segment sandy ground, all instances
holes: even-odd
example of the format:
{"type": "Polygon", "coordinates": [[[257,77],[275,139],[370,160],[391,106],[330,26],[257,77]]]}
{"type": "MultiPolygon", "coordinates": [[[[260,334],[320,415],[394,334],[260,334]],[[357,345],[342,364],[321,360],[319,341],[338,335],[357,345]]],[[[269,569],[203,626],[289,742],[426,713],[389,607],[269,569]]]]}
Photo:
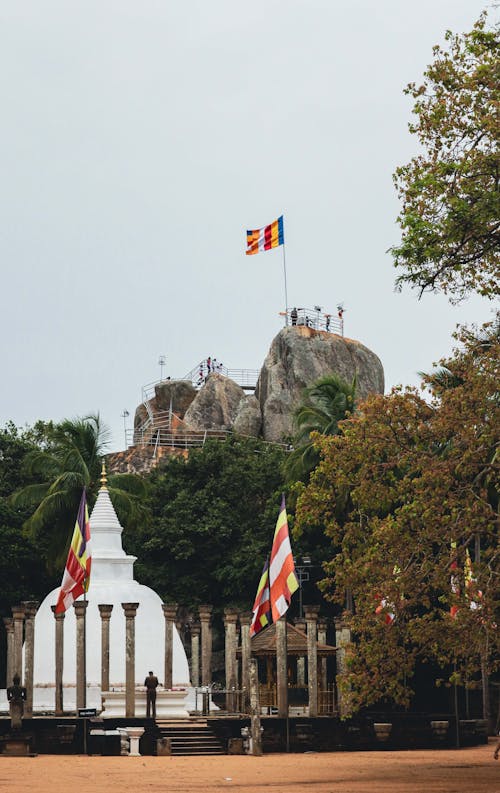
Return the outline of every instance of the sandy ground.
{"type": "Polygon", "coordinates": [[[493,759],[494,741],[487,746],[452,751],[364,752],[340,753],[270,754],[260,758],[246,756],[188,757],[102,757],[41,755],[35,758],[14,758],[0,757],[0,792],[5,793],[67,793],[71,791],[86,791],[90,793],[182,793],[206,793],[233,789],[245,793],[410,793],[500,793],[500,762],[493,759]]]}

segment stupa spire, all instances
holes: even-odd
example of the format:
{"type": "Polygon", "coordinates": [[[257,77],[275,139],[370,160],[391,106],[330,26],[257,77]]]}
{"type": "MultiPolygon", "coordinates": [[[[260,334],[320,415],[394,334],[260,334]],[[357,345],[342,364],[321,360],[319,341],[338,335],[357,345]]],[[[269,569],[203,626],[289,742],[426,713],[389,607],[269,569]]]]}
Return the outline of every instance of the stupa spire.
{"type": "Polygon", "coordinates": [[[100,480],[101,484],[101,490],[107,490],[107,477],[106,466],[104,461],[103,459],[102,465],[101,476],[100,480]]]}

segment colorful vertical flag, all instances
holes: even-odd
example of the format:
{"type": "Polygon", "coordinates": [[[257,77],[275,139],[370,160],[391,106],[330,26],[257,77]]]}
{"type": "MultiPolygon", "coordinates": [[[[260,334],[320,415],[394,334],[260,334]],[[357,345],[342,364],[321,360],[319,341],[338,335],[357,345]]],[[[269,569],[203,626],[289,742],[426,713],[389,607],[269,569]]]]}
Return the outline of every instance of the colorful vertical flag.
{"type": "Polygon", "coordinates": [[[293,593],[298,589],[299,585],[295,570],[289,535],[285,499],[283,494],[281,506],[275,530],[270,559],[269,578],[272,621],[277,622],[286,612],[290,604],[293,593]]]}
{"type": "MultiPolygon", "coordinates": [[[[452,559],[450,565],[450,586],[452,594],[455,598],[459,596],[460,592],[460,583],[458,575],[457,546],[456,541],[452,541],[451,544],[452,559]]],[[[452,619],[455,619],[459,610],[457,603],[451,605],[450,610],[450,615],[452,619]]]]}
{"type": "Polygon", "coordinates": [[[466,548],[466,553],[464,570],[465,592],[466,596],[469,601],[469,608],[472,610],[476,610],[481,608],[482,591],[477,588],[477,580],[473,577],[471,557],[468,548],[466,548]]]}
{"type": "Polygon", "coordinates": [[[91,542],[90,527],[85,489],[84,488],[82,495],[63,577],[55,611],[58,613],[65,612],[79,596],[88,591],[91,568],[91,542]]]}
{"type": "MultiPolygon", "coordinates": [[[[383,614],[385,624],[388,625],[392,624],[396,618],[396,606],[385,597],[378,595],[376,597],[378,604],[375,610],[375,615],[383,614]]],[[[393,575],[396,582],[400,579],[401,574],[401,570],[397,564],[393,568],[393,575]]],[[[401,593],[401,600],[403,596],[401,593]]]]}
{"type": "Polygon", "coordinates": [[[284,244],[284,229],[283,216],[261,229],[253,230],[247,230],[247,244],[246,255],[251,255],[274,248],[284,244]]]}
{"type": "Polygon", "coordinates": [[[253,616],[250,628],[250,637],[254,636],[271,624],[272,620],[270,601],[269,578],[269,556],[264,565],[260,581],[259,582],[256,596],[252,611],[253,611],[253,616]]]}

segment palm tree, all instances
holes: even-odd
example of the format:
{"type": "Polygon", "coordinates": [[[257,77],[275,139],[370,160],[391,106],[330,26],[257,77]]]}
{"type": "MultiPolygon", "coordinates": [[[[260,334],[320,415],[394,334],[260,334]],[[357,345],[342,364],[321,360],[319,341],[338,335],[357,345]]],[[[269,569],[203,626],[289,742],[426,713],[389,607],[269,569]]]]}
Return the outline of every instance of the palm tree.
{"type": "MultiPolygon", "coordinates": [[[[37,483],[26,486],[12,496],[11,500],[14,506],[35,510],[24,525],[24,529],[37,543],[50,571],[60,567],[66,556],[83,488],[86,488],[89,507],[93,506],[99,489],[103,455],[109,439],[109,430],[102,424],[99,415],[89,415],[83,418],[67,419],[49,429],[45,447],[34,450],[27,455],[24,463],[27,475],[42,480],[37,483]]],[[[129,474],[109,476],[109,490],[118,514],[131,520],[136,519],[141,509],[139,500],[145,493],[145,484],[140,477],[129,474]]]]}
{"type": "Polygon", "coordinates": [[[350,384],[335,373],[323,377],[304,391],[304,402],[295,410],[294,419],[297,430],[294,440],[294,449],[289,455],[285,464],[285,473],[288,481],[307,480],[319,461],[319,453],[311,437],[311,433],[316,432],[322,435],[334,435],[339,433],[339,422],[346,418],[353,410],[355,405],[356,383],[356,375],[350,384]]]}

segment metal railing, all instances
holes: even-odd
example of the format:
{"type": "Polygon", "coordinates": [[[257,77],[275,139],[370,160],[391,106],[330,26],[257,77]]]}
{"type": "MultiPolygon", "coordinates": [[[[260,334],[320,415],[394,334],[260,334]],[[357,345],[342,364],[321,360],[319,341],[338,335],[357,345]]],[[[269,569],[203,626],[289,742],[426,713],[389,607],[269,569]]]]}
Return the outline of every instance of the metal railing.
{"type": "Polygon", "coordinates": [[[210,360],[210,369],[207,363],[208,359],[205,359],[195,366],[185,375],[179,378],[165,378],[142,385],[141,394],[142,402],[145,404],[156,395],[156,387],[168,382],[172,379],[176,381],[190,382],[195,388],[200,388],[206,381],[208,375],[214,373],[221,374],[231,379],[239,385],[245,390],[255,390],[260,371],[256,369],[243,369],[229,368],[218,362],[210,360]]]}
{"type": "Polygon", "coordinates": [[[281,316],[285,317],[285,324],[293,326],[305,326],[316,330],[320,330],[344,336],[344,328],[343,309],[340,307],[337,314],[324,313],[322,308],[318,307],[311,309],[301,307],[284,312],[280,312],[281,316]]]}
{"type": "Polygon", "coordinates": [[[189,381],[197,388],[202,386],[210,374],[215,373],[220,374],[231,379],[246,390],[254,390],[256,386],[259,374],[259,370],[251,369],[244,369],[228,368],[215,359],[205,359],[198,364],[183,377],[182,380],[189,381]]]}

